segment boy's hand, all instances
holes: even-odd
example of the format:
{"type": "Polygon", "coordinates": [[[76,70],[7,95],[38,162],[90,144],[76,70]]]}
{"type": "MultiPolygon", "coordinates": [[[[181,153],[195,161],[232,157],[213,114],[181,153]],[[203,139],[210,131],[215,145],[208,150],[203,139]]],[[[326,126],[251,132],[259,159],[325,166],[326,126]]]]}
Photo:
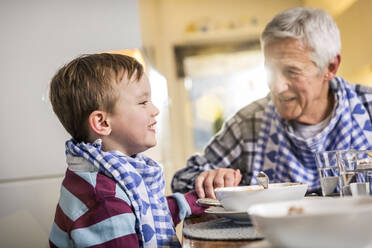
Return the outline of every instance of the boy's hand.
{"type": "Polygon", "coordinates": [[[219,168],[219,169],[202,172],[197,178],[195,182],[195,187],[197,194],[199,198],[208,198],[217,199],[214,192],[214,188],[221,187],[225,187],[236,186],[240,183],[242,176],[239,169],[235,170],[230,168],[219,168]]]}

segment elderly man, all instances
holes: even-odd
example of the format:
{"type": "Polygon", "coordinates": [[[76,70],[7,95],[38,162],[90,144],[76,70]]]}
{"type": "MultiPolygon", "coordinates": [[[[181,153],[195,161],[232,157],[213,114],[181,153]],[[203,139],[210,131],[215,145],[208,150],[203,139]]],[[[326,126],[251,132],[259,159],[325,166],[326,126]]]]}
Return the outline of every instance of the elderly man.
{"type": "Polygon", "coordinates": [[[195,187],[200,198],[208,197],[215,198],[214,188],[228,186],[257,184],[256,177],[260,171],[264,171],[272,182],[301,182],[308,183],[310,192],[319,189],[319,179],[314,156],[316,152],[324,150],[349,149],[371,149],[372,137],[371,115],[372,111],[372,88],[351,84],[336,75],[341,60],[340,53],[341,44],[338,27],[329,15],[324,10],[305,8],[293,8],[280,13],[269,22],[262,33],[261,42],[265,60],[265,65],[269,73],[270,95],[244,107],[225,123],[222,129],[205,148],[203,155],[194,155],[187,161],[187,166],[176,173],[172,181],[172,191],[185,192],[195,187]]]}

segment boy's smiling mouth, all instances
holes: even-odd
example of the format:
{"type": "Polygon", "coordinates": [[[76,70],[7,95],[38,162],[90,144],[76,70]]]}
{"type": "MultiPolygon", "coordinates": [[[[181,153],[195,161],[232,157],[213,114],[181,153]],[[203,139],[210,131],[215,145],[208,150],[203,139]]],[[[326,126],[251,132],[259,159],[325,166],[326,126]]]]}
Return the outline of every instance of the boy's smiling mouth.
{"type": "Polygon", "coordinates": [[[153,123],[148,126],[150,131],[156,132],[155,131],[155,125],[158,123],[156,122],[153,123]]]}

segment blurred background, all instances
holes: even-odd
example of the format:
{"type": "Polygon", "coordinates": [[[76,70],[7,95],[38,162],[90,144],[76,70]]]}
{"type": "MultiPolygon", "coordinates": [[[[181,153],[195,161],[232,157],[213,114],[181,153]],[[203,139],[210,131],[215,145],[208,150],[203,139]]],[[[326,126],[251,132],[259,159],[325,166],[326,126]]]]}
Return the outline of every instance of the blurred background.
{"type": "Polygon", "coordinates": [[[262,65],[263,59],[260,50],[259,37],[266,23],[281,10],[298,6],[320,7],[326,9],[335,19],[340,28],[342,40],[342,61],[339,75],[354,83],[372,85],[372,31],[371,0],[161,0],[32,0],[1,0],[0,5],[0,68],[1,82],[0,181],[0,242],[2,247],[47,247],[47,241],[59,195],[59,188],[66,168],[64,150],[64,143],[69,137],[53,113],[48,98],[49,81],[58,68],[80,54],[106,52],[117,52],[135,56],[146,66],[151,82],[154,101],[161,111],[157,124],[158,146],[146,152],[150,156],[164,165],[167,184],[167,195],[170,191],[169,183],[175,171],[185,166],[187,158],[195,152],[200,152],[224,121],[241,107],[267,94],[268,90],[262,65]]]}

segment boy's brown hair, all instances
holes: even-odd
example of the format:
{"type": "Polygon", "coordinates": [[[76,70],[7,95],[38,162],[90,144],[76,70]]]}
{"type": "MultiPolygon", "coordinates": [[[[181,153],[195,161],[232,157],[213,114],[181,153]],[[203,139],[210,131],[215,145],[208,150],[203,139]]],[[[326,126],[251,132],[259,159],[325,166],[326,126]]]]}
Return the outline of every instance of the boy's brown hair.
{"type": "Polygon", "coordinates": [[[125,76],[129,79],[135,74],[137,81],[143,76],[143,66],[133,58],[125,55],[104,53],[99,54],[83,55],[73,60],[69,63],[60,68],[51,80],[49,97],[55,113],[62,124],[75,141],[80,142],[88,142],[88,118],[91,113],[96,110],[100,110],[111,113],[119,96],[117,88],[115,86],[121,82],[125,76]]]}

